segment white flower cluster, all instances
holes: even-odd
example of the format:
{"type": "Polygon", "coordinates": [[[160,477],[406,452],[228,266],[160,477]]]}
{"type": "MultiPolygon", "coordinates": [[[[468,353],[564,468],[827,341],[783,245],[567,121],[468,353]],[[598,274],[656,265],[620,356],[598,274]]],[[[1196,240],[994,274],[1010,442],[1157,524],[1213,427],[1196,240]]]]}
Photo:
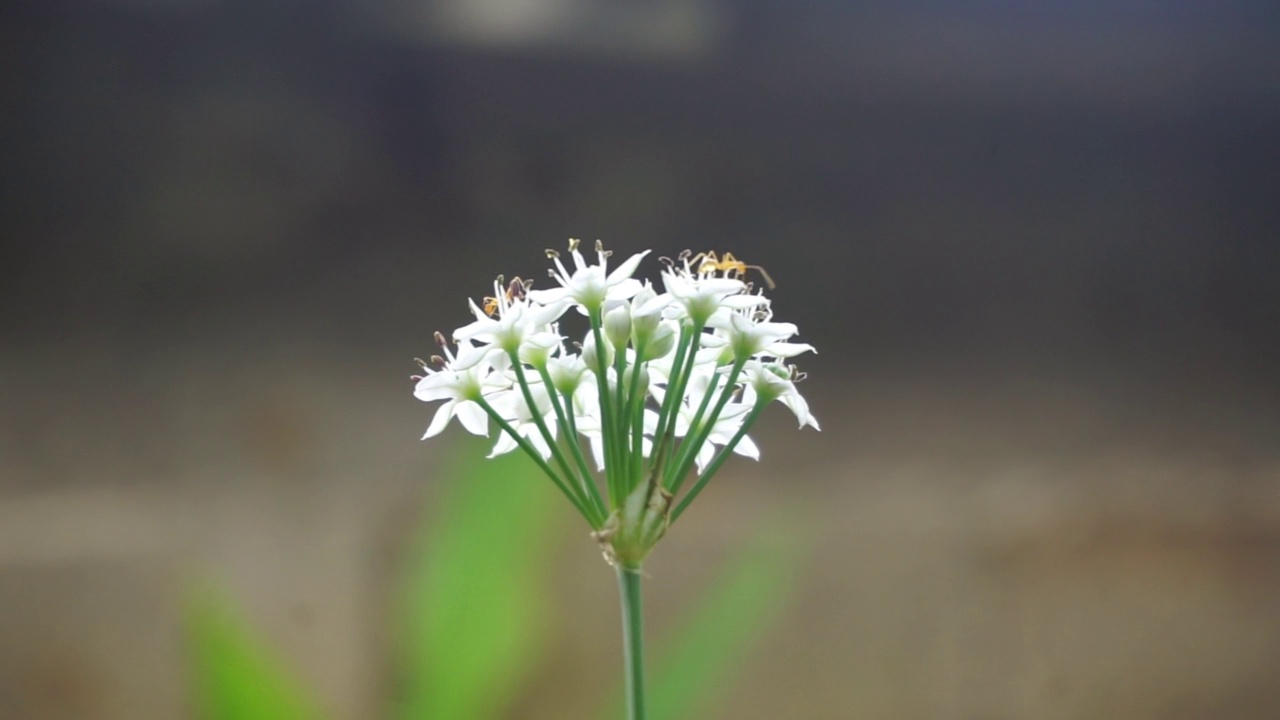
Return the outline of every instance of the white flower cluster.
{"type": "Polygon", "coordinates": [[[598,530],[637,487],[660,488],[668,499],[675,496],[694,467],[700,480],[687,494],[690,500],[730,452],[758,459],[759,449],[746,433],[764,407],[777,399],[789,408],[802,426],[819,427],[794,383],[803,376],[783,361],[814,348],[792,341],[797,326],[773,321],[770,300],[742,278],[749,267],[729,255],[683,253],[676,261],[663,258],[662,292],[632,277],[648,251],[632,256],[609,272],[609,254],[597,243],[595,264],[587,263],[576,241],[570,241],[571,270],[556,252],[548,251],[557,287],[538,291],[521,279],[494,283],[494,295],[470,306],[474,321],[454,331],[455,351],[436,333],[443,354],[423,364],[426,375],[418,378],[414,396],[425,401],[442,401],[423,438],[437,436],[454,416],[469,433],[488,436],[490,419],[502,429],[493,456],[520,448],[531,455],[598,530]],[[586,317],[588,328],[578,343],[561,334],[561,321],[571,308],[586,317]],[[601,496],[578,438],[585,439],[596,467],[606,475],[607,495],[601,496]]]}

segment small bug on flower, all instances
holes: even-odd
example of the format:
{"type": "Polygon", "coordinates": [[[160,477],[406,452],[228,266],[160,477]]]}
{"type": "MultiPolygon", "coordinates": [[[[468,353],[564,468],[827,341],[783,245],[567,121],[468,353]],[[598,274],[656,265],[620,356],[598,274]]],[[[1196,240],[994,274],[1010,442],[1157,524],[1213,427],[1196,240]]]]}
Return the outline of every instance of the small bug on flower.
{"type": "Polygon", "coordinates": [[[761,275],[769,289],[775,289],[776,285],[766,270],[758,265],[747,264],[737,258],[730,252],[724,253],[723,257],[719,257],[714,251],[706,251],[693,256],[693,263],[697,265],[697,273],[703,273],[717,271],[725,273],[727,277],[743,277],[748,269],[754,269],[761,275]]]}

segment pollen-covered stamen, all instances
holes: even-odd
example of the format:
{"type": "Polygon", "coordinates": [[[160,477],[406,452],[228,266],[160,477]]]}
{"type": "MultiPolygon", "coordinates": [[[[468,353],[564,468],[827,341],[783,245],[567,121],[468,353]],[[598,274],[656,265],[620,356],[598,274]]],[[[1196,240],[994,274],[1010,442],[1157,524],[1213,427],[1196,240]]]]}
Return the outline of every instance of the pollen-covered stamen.
{"type": "Polygon", "coordinates": [[[430,359],[430,364],[438,369],[444,369],[447,365],[446,360],[442,357],[437,355],[433,355],[430,359]]]}
{"type": "Polygon", "coordinates": [[[576,238],[570,238],[568,241],[568,247],[571,252],[578,250],[580,245],[580,239],[576,238]]]}
{"type": "MultiPolygon", "coordinates": [[[[568,284],[571,274],[564,265],[559,253],[549,250],[547,252],[548,258],[553,261],[555,268],[548,269],[548,276],[555,280],[562,285],[568,284]]],[[[576,253],[576,246],[571,239],[571,250],[576,253]]]]}
{"type": "Polygon", "coordinates": [[[505,291],[505,298],[508,306],[513,302],[517,300],[523,300],[532,286],[532,280],[526,281],[517,276],[510,282],[505,291]]]}

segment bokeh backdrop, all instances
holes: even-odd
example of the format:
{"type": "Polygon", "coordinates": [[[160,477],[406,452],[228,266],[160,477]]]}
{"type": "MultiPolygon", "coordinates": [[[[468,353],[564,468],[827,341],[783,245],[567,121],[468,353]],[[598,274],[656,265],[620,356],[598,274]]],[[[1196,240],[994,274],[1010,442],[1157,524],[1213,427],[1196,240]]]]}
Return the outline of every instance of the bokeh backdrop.
{"type": "MultiPolygon", "coordinates": [[[[1276,718],[1280,711],[1280,16],[1272,2],[854,2],[686,0],[11,0],[0,13],[0,559],[0,717],[149,720],[193,715],[181,616],[192,582],[216,582],[334,718],[388,717],[397,701],[392,602],[416,528],[430,524],[452,438],[418,442],[432,409],[411,398],[412,358],[432,353],[431,332],[458,327],[498,273],[545,279],[543,249],[599,237],[619,253],[719,250],[763,266],[777,282],[775,309],[819,349],[803,387],[824,430],[798,432],[780,409],[756,433],[763,460],[731,463],[650,561],[651,628],[659,637],[731,554],[780,516],[804,546],[786,602],[707,715],[742,718],[1276,718]]],[[[505,717],[590,717],[620,670],[613,578],[582,529],[565,515],[543,658],[505,717]]]]}

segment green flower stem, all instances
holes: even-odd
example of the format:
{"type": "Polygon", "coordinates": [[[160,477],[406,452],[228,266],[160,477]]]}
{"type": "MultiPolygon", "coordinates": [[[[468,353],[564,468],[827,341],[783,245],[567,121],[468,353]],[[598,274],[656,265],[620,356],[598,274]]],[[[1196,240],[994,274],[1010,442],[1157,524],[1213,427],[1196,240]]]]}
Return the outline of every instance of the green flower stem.
{"type": "MultiPolygon", "coordinates": [[[[694,438],[699,434],[703,425],[703,419],[711,400],[714,396],[722,375],[718,372],[713,374],[699,406],[689,425],[687,440],[694,438]]],[[[676,469],[685,466],[685,460],[690,453],[696,453],[698,449],[692,442],[685,442],[681,446],[675,462],[671,466],[664,480],[664,486],[671,490],[677,476],[676,469]]],[[[707,424],[712,425],[719,418],[711,418],[707,424]]]]}
{"type": "Polygon", "coordinates": [[[616,443],[612,442],[613,434],[613,413],[608,390],[608,373],[607,348],[602,331],[603,313],[602,308],[598,307],[590,313],[590,322],[596,351],[597,367],[591,368],[597,375],[597,388],[601,414],[601,427],[605,456],[605,468],[610,506],[617,509],[625,499],[619,479],[619,468],[614,461],[612,454],[616,449],[616,443]]]}
{"type": "MultiPolygon", "coordinates": [[[[696,458],[696,452],[707,440],[713,428],[715,422],[732,396],[736,389],[736,383],[746,362],[746,358],[741,358],[734,363],[720,397],[714,409],[711,414],[698,430],[688,451],[680,460],[671,478],[668,486],[670,491],[674,496],[678,492],[696,458]]],[[[741,437],[741,432],[736,437],[741,437]]]]}
{"type": "Polygon", "coordinates": [[[614,409],[615,415],[614,429],[616,445],[613,455],[618,467],[620,478],[620,484],[625,494],[629,494],[632,488],[629,470],[629,463],[624,462],[627,456],[626,450],[628,436],[629,418],[624,398],[623,376],[627,367],[626,356],[626,346],[622,348],[615,348],[615,362],[614,367],[617,379],[615,393],[614,409]]]}
{"type": "Polygon", "coordinates": [[[639,483],[642,474],[643,450],[643,415],[644,399],[639,390],[641,370],[645,364],[641,362],[645,348],[645,343],[637,343],[635,348],[636,360],[628,393],[629,409],[627,413],[631,435],[632,451],[629,465],[627,469],[631,477],[629,485],[633,487],[639,483]]]}
{"type": "Polygon", "coordinates": [[[711,478],[719,469],[737,445],[755,423],[769,401],[761,398],[750,412],[735,435],[721,450],[707,467],[695,483],[670,513],[670,522],[674,523],[685,509],[702,490],[711,478]]]}
{"type": "Polygon", "coordinates": [[[645,720],[646,716],[641,585],[642,575],[639,568],[628,568],[618,565],[616,569],[619,581],[623,621],[623,630],[626,682],[626,699],[628,720],[645,720]]]}
{"type": "Polygon", "coordinates": [[[660,426],[655,436],[655,441],[675,444],[675,419],[678,413],[678,404],[682,401],[696,358],[704,325],[698,322],[691,327],[692,331],[683,367],[673,363],[673,370],[678,371],[668,384],[668,393],[664,400],[660,426]]]}
{"type": "Polygon", "coordinates": [[[536,367],[551,399],[554,411],[556,412],[562,437],[571,450],[580,473],[581,483],[592,505],[596,507],[602,516],[605,514],[605,506],[596,486],[593,476],[582,452],[578,437],[573,411],[573,399],[571,393],[564,393],[563,404],[545,365],[536,367]]]}
{"type": "Polygon", "coordinates": [[[654,455],[656,459],[659,450],[663,449],[666,425],[671,412],[672,403],[676,401],[674,392],[680,372],[684,364],[684,359],[692,339],[691,327],[682,325],[675,356],[673,360],[671,373],[668,378],[664,398],[660,408],[658,424],[653,435],[655,444],[654,455]]]}
{"type": "Polygon", "coordinates": [[[497,424],[509,435],[514,439],[522,450],[526,452],[588,521],[592,528],[598,530],[604,525],[604,518],[588,505],[584,504],[578,495],[555,472],[528,440],[518,434],[510,424],[495,411],[489,403],[482,398],[475,400],[497,424]]]}
{"type": "MultiPolygon", "coordinates": [[[[531,415],[566,479],[578,480],[576,476],[547,425],[533,399],[523,366],[516,352],[512,351],[509,355],[524,399],[531,415]]],[[[554,399],[554,388],[547,385],[546,389],[549,396],[554,399]]],[[[574,482],[575,487],[581,483],[574,482]]]]}

